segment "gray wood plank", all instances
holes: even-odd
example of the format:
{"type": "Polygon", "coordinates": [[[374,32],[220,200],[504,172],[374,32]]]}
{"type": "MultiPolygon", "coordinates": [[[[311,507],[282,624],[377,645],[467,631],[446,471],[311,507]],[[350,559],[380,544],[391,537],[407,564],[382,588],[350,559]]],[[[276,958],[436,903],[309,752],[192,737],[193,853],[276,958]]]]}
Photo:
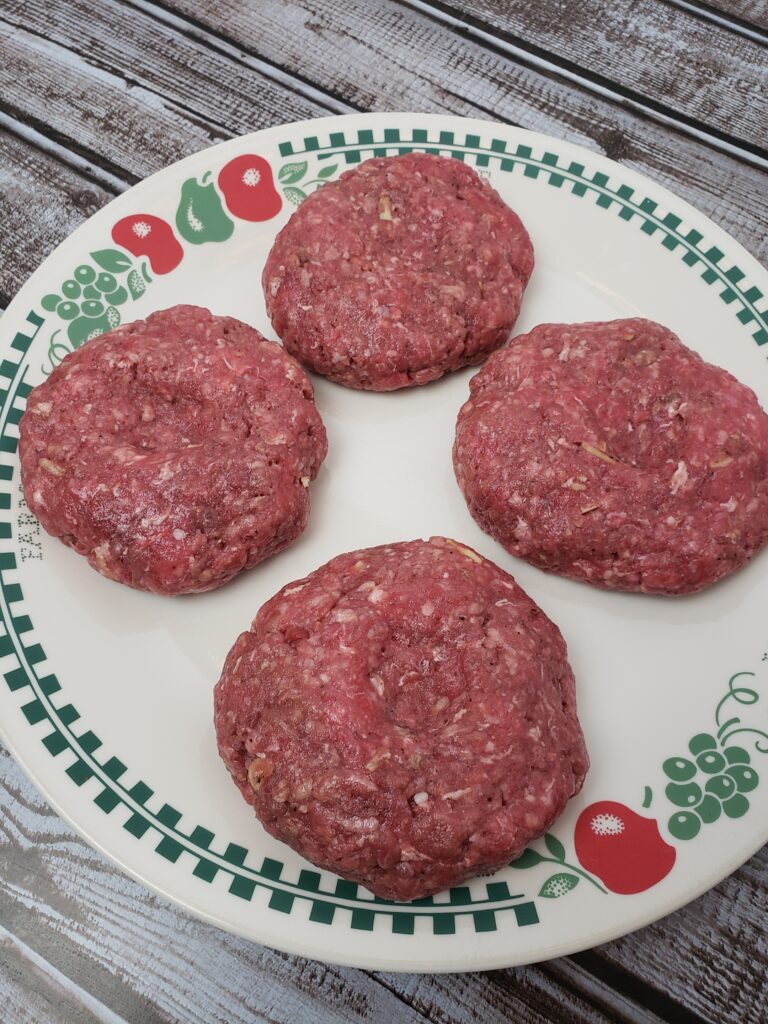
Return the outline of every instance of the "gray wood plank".
{"type": "Polygon", "coordinates": [[[768,32],[768,3],[764,0],[709,0],[706,6],[714,9],[726,15],[732,16],[768,32]]]}
{"type": "Polygon", "coordinates": [[[54,132],[56,136],[122,170],[130,181],[138,180],[181,157],[242,132],[332,112],[331,108],[287,89],[248,64],[199,45],[151,19],[110,1],[95,6],[85,0],[64,4],[7,0],[0,15],[0,89],[5,103],[17,117],[54,132]],[[106,51],[110,52],[109,71],[102,66],[106,51]],[[115,37],[122,39],[119,49],[111,46],[115,37]]]}
{"type": "Polygon", "coordinates": [[[0,855],[4,866],[0,879],[0,920],[17,941],[29,945],[83,990],[96,994],[105,1007],[131,1021],[183,1020],[187,1024],[269,1022],[281,1024],[392,1020],[409,1024],[420,1022],[504,1024],[511,1019],[522,1024],[542,1024],[555,1019],[564,1024],[608,1024],[615,1019],[644,1020],[636,1007],[630,1017],[618,1018],[595,999],[561,984],[560,978],[541,966],[484,974],[430,976],[372,975],[277,953],[227,934],[198,921],[121,874],[84,843],[47,806],[4,749],[0,747],[0,855]]]}
{"type": "Polygon", "coordinates": [[[114,1014],[90,994],[84,991],[0,925],[0,1004],[3,1008],[3,1019],[7,1021],[28,1021],[33,1019],[41,1024],[60,1024],[63,1020],[70,1024],[124,1024],[124,1019],[114,1014]]]}
{"type": "Polygon", "coordinates": [[[659,122],[640,115],[585,88],[465,38],[422,13],[394,3],[363,0],[351,5],[344,0],[304,0],[301,6],[281,0],[265,0],[256,19],[242,0],[170,0],[175,11],[193,17],[202,26],[188,31],[196,38],[215,46],[221,36],[248,53],[280,65],[359,109],[442,111],[509,122],[585,145],[644,173],[681,194],[732,233],[759,258],[768,258],[768,238],[760,225],[768,220],[768,193],[763,172],[659,122]]]}
{"type": "Polygon", "coordinates": [[[421,15],[392,5],[380,7],[369,24],[370,13],[335,2],[308,4],[302,17],[284,3],[265,3],[257,26],[252,18],[235,19],[235,5],[220,4],[222,26],[234,34],[237,59],[214,48],[223,45],[207,31],[187,33],[110,1],[94,6],[85,0],[50,6],[42,0],[6,0],[0,67],[1,89],[20,117],[33,124],[45,124],[62,142],[134,180],[221,137],[273,123],[349,108],[424,109],[493,117],[569,139],[603,151],[671,187],[724,226],[759,257],[768,258],[768,238],[760,225],[768,221],[768,194],[763,173],[664,126],[644,120],[616,106],[467,41],[421,15]],[[265,77],[262,58],[282,59],[286,67],[325,83],[329,93],[286,93],[279,104],[272,96],[278,85],[265,77]],[[117,35],[124,42],[112,49],[108,75],[99,66],[106,48],[117,35]],[[22,19],[28,28],[19,28],[13,19],[22,19]]]}
{"type": "Polygon", "coordinates": [[[111,192],[17,136],[6,133],[0,135],[0,222],[4,226],[0,236],[0,303],[5,305],[48,253],[83,221],[113,197],[111,192]]]}
{"type": "Polygon", "coordinates": [[[479,20],[502,34],[526,43],[598,80],[606,80],[654,104],[660,103],[681,115],[753,146],[768,148],[768,108],[758,100],[765,88],[766,50],[759,43],[695,15],[690,10],[651,0],[636,0],[631,4],[615,4],[594,0],[562,4],[559,0],[507,3],[500,0],[439,0],[439,5],[463,17],[479,20]]]}
{"type": "Polygon", "coordinates": [[[714,1024],[727,1020],[750,1022],[764,1019],[768,1005],[768,942],[765,929],[765,919],[768,908],[768,846],[738,871],[697,901],[643,930],[595,951],[595,955],[628,974],[639,974],[659,992],[673,993],[682,1004],[714,1024]]]}

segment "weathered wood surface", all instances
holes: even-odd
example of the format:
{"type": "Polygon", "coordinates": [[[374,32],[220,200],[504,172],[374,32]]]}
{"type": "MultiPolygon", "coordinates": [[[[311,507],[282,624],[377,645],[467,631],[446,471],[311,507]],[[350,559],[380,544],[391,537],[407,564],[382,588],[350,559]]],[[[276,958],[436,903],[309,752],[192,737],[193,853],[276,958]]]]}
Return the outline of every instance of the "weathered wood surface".
{"type": "Polygon", "coordinates": [[[705,5],[718,13],[727,17],[729,16],[745,25],[768,33],[768,3],[764,0],[711,0],[705,5]]]}
{"type": "Polygon", "coordinates": [[[0,244],[0,302],[4,307],[44,257],[81,223],[112,198],[113,194],[78,170],[39,148],[27,140],[6,132],[0,135],[0,244]]]}
{"type": "MultiPolygon", "coordinates": [[[[763,171],[733,155],[723,153],[663,122],[636,114],[581,87],[496,53],[418,12],[393,4],[372,3],[372,14],[342,0],[315,0],[302,6],[270,2],[259,6],[258,20],[243,14],[245,5],[216,3],[220,28],[231,28],[236,59],[220,52],[224,44],[207,29],[181,27],[174,16],[142,8],[134,10],[107,0],[95,6],[84,0],[51,6],[43,0],[7,0],[0,19],[0,90],[17,118],[30,125],[46,123],[58,139],[113,171],[118,167],[130,182],[218,139],[271,124],[352,109],[424,109],[500,119],[586,145],[651,176],[689,199],[761,258],[768,258],[768,198],[763,171]],[[269,62],[282,61],[283,72],[303,75],[300,92],[276,94],[269,62]],[[110,52],[110,73],[102,70],[106,52],[110,52]],[[118,49],[111,46],[116,35],[123,41],[118,49]]],[[[190,4],[201,16],[205,5],[190,4]]]]}
{"type": "MultiPolygon", "coordinates": [[[[589,979],[571,984],[567,973],[547,965],[484,975],[429,977],[374,974],[334,967],[278,953],[223,933],[191,918],[110,867],[55,816],[5,752],[0,755],[0,845],[3,869],[0,873],[0,920],[7,931],[88,991],[98,991],[105,1005],[128,1020],[182,1020],[186,1022],[315,1021],[326,1019],[411,1022],[452,1020],[464,1024],[477,1020],[492,1024],[513,1020],[534,1023],[557,1019],[565,1024],[601,1024],[612,1021],[613,991],[589,979]]],[[[625,1020],[648,1020],[632,1001],[627,999],[625,1020]]],[[[0,930],[0,965],[6,956],[0,930]]],[[[0,1001],[4,991],[3,973],[0,969],[0,1001]]]]}
{"type": "MultiPolygon", "coordinates": [[[[0,303],[5,305],[42,258],[80,222],[135,180],[219,139],[271,124],[345,110],[409,108],[496,118],[567,138],[603,152],[663,182],[711,216],[760,257],[767,257],[768,188],[760,147],[765,147],[766,4],[751,0],[567,4],[568,18],[552,15],[562,4],[482,0],[375,2],[193,2],[5,0],[0,9],[0,206],[0,303]],[[586,13],[601,8],[605,26],[630,18],[620,46],[613,30],[596,40],[586,13]],[[672,85],[664,78],[672,51],[681,82],[672,85]],[[739,110],[731,106],[733,76],[739,77],[739,110]],[[706,13],[740,22],[713,26],[706,13]],[[653,75],[637,72],[655,54],[653,75]],[[727,52],[735,59],[717,82],[727,52]],[[626,47],[630,33],[638,34],[637,47],[626,47]],[[666,43],[658,26],[672,26],[666,43]]],[[[768,851],[691,906],[634,935],[587,953],[531,968],[448,977],[377,974],[333,968],[263,949],[199,923],[120,874],[58,820],[4,752],[0,764],[0,1015],[14,1021],[406,1021],[671,1021],[731,1024],[764,1020],[768,1003],[768,947],[762,926],[768,901],[768,851]]]]}
{"type": "Polygon", "coordinates": [[[758,100],[764,90],[765,52],[759,43],[681,7],[652,0],[637,0],[630,4],[608,4],[601,0],[587,0],[563,4],[558,0],[526,0],[502,5],[495,0],[441,0],[440,6],[474,22],[492,27],[502,39],[513,39],[564,64],[578,68],[585,76],[608,83],[624,93],[635,95],[650,106],[659,106],[738,142],[765,148],[768,143],[768,109],[758,100]]]}

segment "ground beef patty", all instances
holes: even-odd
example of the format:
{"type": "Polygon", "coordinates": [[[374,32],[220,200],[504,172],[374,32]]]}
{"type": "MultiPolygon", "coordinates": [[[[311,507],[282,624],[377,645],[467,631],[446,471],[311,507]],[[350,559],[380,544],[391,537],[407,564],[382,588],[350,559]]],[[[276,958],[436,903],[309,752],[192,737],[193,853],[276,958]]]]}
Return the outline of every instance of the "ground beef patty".
{"type": "Polygon", "coordinates": [[[337,557],[305,579],[285,587],[261,609],[249,632],[243,633],[231,649],[215,692],[215,716],[220,753],[239,788],[267,830],[313,863],[366,886],[381,897],[402,900],[427,896],[476,874],[501,868],[548,828],[581,785],[589,763],[576,713],[573,677],[560,631],[505,572],[467,548],[442,537],[357,551],[337,557]]]}
{"type": "Polygon", "coordinates": [[[478,363],[506,340],[518,314],[523,292],[533,269],[533,246],[519,218],[473,170],[456,160],[414,152],[408,155],[368,160],[308,197],[277,237],[262,277],[268,312],[287,349],[315,371],[348,386],[379,391],[424,384],[462,366],[478,363]]]}
{"type": "Polygon", "coordinates": [[[459,413],[454,451],[455,474],[476,522],[511,552],[546,570],[610,588],[679,595],[697,591],[740,567],[768,541],[768,419],[751,391],[723,370],[706,363],[665,327],[640,318],[601,323],[539,326],[494,356],[471,382],[471,396],[459,413]]]}
{"type": "Polygon", "coordinates": [[[91,565],[107,577],[143,590],[171,594],[212,589],[291,543],[304,529],[309,509],[308,487],[326,453],[326,436],[306,373],[279,347],[242,322],[191,306],[176,306],[91,340],[66,358],[30,396],[19,430],[22,477],[26,502],[48,532],[87,557],[91,565]]]}

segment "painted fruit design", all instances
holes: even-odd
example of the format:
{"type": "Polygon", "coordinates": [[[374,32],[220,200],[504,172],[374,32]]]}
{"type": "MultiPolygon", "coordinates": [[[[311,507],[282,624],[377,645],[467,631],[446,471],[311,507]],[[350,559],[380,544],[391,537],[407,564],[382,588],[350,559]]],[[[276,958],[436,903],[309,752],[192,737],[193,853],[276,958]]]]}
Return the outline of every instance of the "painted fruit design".
{"type": "Polygon", "coordinates": [[[223,242],[230,238],[234,230],[234,223],[226,214],[213,182],[208,182],[211,173],[207,171],[199,181],[195,178],[187,179],[182,186],[180,200],[176,215],[176,228],[183,239],[194,244],[202,244],[208,242],[223,242]]]}
{"type": "Polygon", "coordinates": [[[264,158],[249,153],[235,158],[224,166],[218,175],[218,185],[225,198],[227,209],[236,217],[243,220],[256,222],[269,220],[281,210],[282,200],[274,185],[271,167],[264,158]]]}
{"type": "Polygon", "coordinates": [[[164,219],[148,214],[136,214],[121,219],[113,226],[112,235],[114,242],[124,248],[135,256],[146,256],[153,271],[157,274],[165,274],[175,269],[183,259],[183,250],[170,225],[164,219]]]}
{"type": "Polygon", "coordinates": [[[147,283],[125,253],[112,249],[102,249],[90,253],[91,263],[82,263],[75,268],[71,276],[63,281],[58,292],[44,295],[40,303],[45,311],[55,313],[65,325],[69,348],[60,336],[60,329],[53,332],[49,347],[52,366],[70,350],[118,326],[121,321],[120,306],[143,293],[147,283]]]}
{"type": "Polygon", "coordinates": [[[633,894],[647,890],[658,883],[671,871],[676,859],[676,850],[663,840],[655,820],[643,817],[620,803],[613,801],[599,801],[585,808],[578,818],[574,833],[574,843],[578,859],[584,868],[599,877],[607,888],[616,893],[633,894]]]}

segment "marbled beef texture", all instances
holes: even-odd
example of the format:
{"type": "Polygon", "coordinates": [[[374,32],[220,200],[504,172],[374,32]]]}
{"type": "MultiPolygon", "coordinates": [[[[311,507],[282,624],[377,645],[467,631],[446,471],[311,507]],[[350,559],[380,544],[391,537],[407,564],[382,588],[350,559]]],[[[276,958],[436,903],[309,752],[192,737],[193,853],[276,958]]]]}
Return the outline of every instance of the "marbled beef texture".
{"type": "Polygon", "coordinates": [[[306,373],[281,347],[242,322],[191,306],[177,306],[93,339],[68,356],[30,395],[20,429],[20,452],[25,498],[46,531],[87,557],[91,565],[107,577],[134,587],[164,594],[211,590],[291,543],[305,528],[309,507],[308,487],[326,453],[326,436],[306,373]]]}
{"type": "Polygon", "coordinates": [[[368,160],[308,197],[276,238],[262,276],[267,307],[275,329],[289,351],[315,371],[347,386],[382,391],[426,383],[462,366],[479,363],[507,339],[516,320],[524,290],[533,269],[533,246],[519,218],[474,170],[455,159],[416,153],[368,160]]]}
{"type": "Polygon", "coordinates": [[[429,895],[479,873],[494,871],[521,853],[527,844],[547,830],[582,783],[589,763],[576,713],[573,677],[560,631],[506,573],[468,548],[440,537],[342,554],[303,580],[287,585],[261,609],[249,631],[242,634],[230,652],[214,695],[219,752],[246,800],[252,804],[265,828],[313,863],[366,886],[380,897],[407,900],[429,895]]]}
{"type": "Polygon", "coordinates": [[[454,456],[456,476],[474,519],[509,551],[543,569],[608,588],[666,594],[692,593],[738,569],[768,541],[768,419],[752,391],[723,370],[705,362],[665,327],[641,318],[599,323],[543,325],[513,340],[507,349],[494,355],[470,383],[471,396],[458,415],[454,456]]]}

